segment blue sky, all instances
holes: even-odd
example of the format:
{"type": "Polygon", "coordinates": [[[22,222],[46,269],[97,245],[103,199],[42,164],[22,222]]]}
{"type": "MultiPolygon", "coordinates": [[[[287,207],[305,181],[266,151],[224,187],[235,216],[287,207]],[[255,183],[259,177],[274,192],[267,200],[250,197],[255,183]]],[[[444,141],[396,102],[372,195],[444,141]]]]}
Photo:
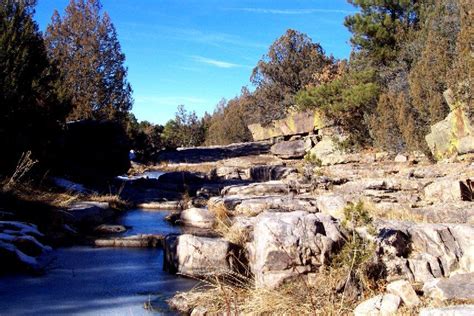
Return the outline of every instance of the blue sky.
{"type": "MultiPolygon", "coordinates": [[[[344,0],[238,0],[102,0],[103,10],[108,12],[117,30],[122,49],[127,58],[128,78],[134,91],[134,106],[132,111],[138,119],[163,124],[168,120],[173,118],[179,104],[184,104],[188,110],[194,110],[200,117],[205,111],[212,112],[221,98],[231,99],[239,93],[242,86],[250,85],[249,79],[252,69],[263,55],[268,51],[268,47],[290,27],[309,35],[315,42],[319,42],[328,54],[332,54],[338,58],[348,58],[350,51],[349,39],[350,35],[343,25],[344,16],[354,13],[354,8],[344,0]]],[[[44,32],[55,8],[62,14],[70,0],[38,0],[35,18],[44,32]]]]}

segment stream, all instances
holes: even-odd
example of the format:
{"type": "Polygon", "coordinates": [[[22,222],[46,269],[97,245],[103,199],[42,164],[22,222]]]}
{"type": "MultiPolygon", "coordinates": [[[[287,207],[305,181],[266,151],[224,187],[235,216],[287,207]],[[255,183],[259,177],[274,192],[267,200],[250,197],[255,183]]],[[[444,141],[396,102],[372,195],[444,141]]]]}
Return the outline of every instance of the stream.
{"type": "MultiPolygon", "coordinates": [[[[24,275],[3,276],[0,280],[0,315],[164,315],[173,314],[164,301],[178,291],[188,290],[195,285],[195,281],[171,275],[163,271],[163,251],[159,249],[100,248],[84,246],[67,247],[54,250],[55,259],[44,276],[35,277],[24,275]],[[155,309],[152,313],[142,307],[149,300],[155,309]]],[[[163,219],[168,213],[164,211],[150,212],[137,209],[126,212],[117,223],[133,227],[122,235],[157,233],[163,234],[179,233],[180,228],[171,226],[163,219]]]]}

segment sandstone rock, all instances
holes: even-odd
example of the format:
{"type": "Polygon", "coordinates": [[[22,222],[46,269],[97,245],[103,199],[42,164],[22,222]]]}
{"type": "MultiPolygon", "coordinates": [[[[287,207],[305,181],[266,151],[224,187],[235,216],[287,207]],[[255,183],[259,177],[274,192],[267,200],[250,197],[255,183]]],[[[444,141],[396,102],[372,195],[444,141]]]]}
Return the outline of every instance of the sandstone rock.
{"type": "Polygon", "coordinates": [[[276,287],[286,280],[301,274],[307,273],[326,263],[336,249],[344,242],[338,226],[329,216],[322,214],[310,214],[306,212],[297,211],[289,213],[280,213],[266,212],[261,214],[257,217],[253,232],[254,240],[247,246],[249,253],[249,265],[255,277],[256,286],[272,288],[276,287]]]}
{"type": "Polygon", "coordinates": [[[376,296],[361,303],[354,309],[354,316],[374,316],[379,315],[383,316],[388,315],[395,315],[398,309],[400,303],[400,299],[397,295],[389,294],[382,294],[376,296]]]}
{"type": "Polygon", "coordinates": [[[418,297],[415,291],[409,282],[405,280],[399,280],[391,283],[387,285],[387,291],[392,294],[399,296],[407,307],[413,307],[419,305],[421,301],[418,297]]]}
{"type": "Polygon", "coordinates": [[[467,114],[467,105],[462,103],[451,100],[450,106],[451,111],[445,119],[431,126],[431,133],[425,137],[427,143],[433,155],[437,159],[441,159],[450,157],[457,154],[465,154],[474,152],[474,124],[467,114]]]}
{"type": "Polygon", "coordinates": [[[464,224],[433,224],[393,221],[376,220],[375,224],[379,232],[378,243],[384,250],[382,254],[382,259],[390,269],[388,275],[400,275],[412,281],[425,282],[438,277],[447,277],[455,273],[465,273],[474,272],[474,241],[472,237],[474,233],[474,226],[464,224]],[[390,236],[400,236],[394,239],[396,245],[392,245],[394,250],[387,250],[385,244],[390,236]]]}
{"type": "Polygon", "coordinates": [[[455,179],[448,178],[448,179],[443,178],[435,181],[424,189],[425,198],[432,201],[442,202],[455,201],[461,201],[461,191],[460,184],[459,180],[455,179]]]}
{"type": "Polygon", "coordinates": [[[242,197],[241,201],[233,208],[234,214],[243,214],[249,216],[255,216],[267,210],[271,210],[276,212],[308,211],[306,212],[315,213],[319,211],[316,205],[317,201],[316,199],[310,197],[294,196],[295,197],[287,196],[263,196],[261,197],[252,197],[248,198],[242,197]]]}
{"type": "Polygon", "coordinates": [[[290,114],[284,119],[273,121],[271,125],[267,127],[264,127],[260,124],[252,124],[248,126],[249,130],[250,130],[255,141],[270,139],[283,136],[287,136],[301,134],[308,134],[316,129],[320,129],[328,124],[319,112],[295,112],[290,114]]]}
{"type": "Polygon", "coordinates": [[[471,153],[474,153],[474,135],[470,135],[459,139],[459,141],[457,147],[458,154],[463,155],[471,153]]]}
{"type": "Polygon", "coordinates": [[[325,137],[312,148],[309,152],[310,157],[314,157],[320,160],[322,165],[328,165],[338,163],[338,161],[342,160],[342,151],[338,150],[337,145],[331,137],[325,137]]]}
{"type": "Polygon", "coordinates": [[[395,158],[394,161],[400,163],[404,163],[408,161],[408,157],[407,156],[402,154],[398,154],[395,158]]]}
{"type": "Polygon", "coordinates": [[[219,167],[216,169],[216,173],[217,177],[225,179],[241,179],[240,172],[239,168],[235,167],[225,166],[221,166],[223,167],[219,167]]]}
{"type": "Polygon", "coordinates": [[[465,300],[474,299],[474,273],[470,273],[466,274],[460,274],[454,275],[448,278],[444,278],[434,279],[424,284],[423,289],[424,293],[428,296],[442,301],[446,300],[453,299],[465,300]]]}
{"type": "Polygon", "coordinates": [[[253,181],[259,182],[277,180],[281,180],[287,178],[291,174],[297,173],[297,170],[294,168],[288,167],[281,165],[274,166],[268,165],[260,165],[258,166],[254,166],[249,169],[249,178],[253,181]]]}
{"type": "Polygon", "coordinates": [[[435,308],[425,308],[421,310],[419,315],[422,316],[470,316],[474,315],[474,305],[456,305],[452,306],[435,308]]]}
{"type": "Polygon", "coordinates": [[[209,229],[212,228],[215,222],[215,217],[213,213],[206,209],[202,208],[191,208],[182,211],[180,215],[180,223],[187,226],[192,226],[200,228],[205,228],[209,229]]]}
{"type": "Polygon", "coordinates": [[[467,224],[474,225],[474,203],[470,202],[458,201],[460,202],[449,202],[437,203],[433,205],[423,207],[415,208],[411,208],[406,211],[412,214],[416,217],[420,217],[423,221],[427,222],[440,223],[452,223],[467,224]]]}
{"type": "Polygon", "coordinates": [[[291,141],[287,141],[279,142],[275,144],[271,147],[271,153],[281,158],[286,159],[292,159],[301,158],[305,155],[306,151],[306,145],[304,140],[295,140],[291,141]]]}
{"type": "Polygon", "coordinates": [[[163,242],[164,236],[160,235],[150,234],[139,234],[141,235],[136,235],[124,237],[120,237],[108,239],[98,239],[94,241],[95,247],[107,247],[130,248],[160,248],[163,246],[163,242]]]}
{"type": "Polygon", "coordinates": [[[222,275],[232,271],[232,258],[231,254],[232,248],[229,242],[222,239],[217,238],[199,237],[187,234],[178,236],[174,235],[170,235],[165,238],[165,244],[164,267],[165,271],[197,277],[213,275],[222,275]]]}
{"type": "Polygon", "coordinates": [[[222,195],[230,196],[231,195],[256,196],[273,195],[271,194],[278,195],[285,194],[289,193],[289,185],[280,181],[270,181],[268,182],[258,183],[254,183],[247,185],[236,185],[224,187],[221,192],[222,195]]]}
{"type": "Polygon", "coordinates": [[[340,220],[344,219],[344,209],[346,205],[346,202],[342,196],[333,194],[326,195],[321,195],[316,198],[317,202],[316,204],[319,211],[325,214],[327,214],[335,218],[340,220]]]}

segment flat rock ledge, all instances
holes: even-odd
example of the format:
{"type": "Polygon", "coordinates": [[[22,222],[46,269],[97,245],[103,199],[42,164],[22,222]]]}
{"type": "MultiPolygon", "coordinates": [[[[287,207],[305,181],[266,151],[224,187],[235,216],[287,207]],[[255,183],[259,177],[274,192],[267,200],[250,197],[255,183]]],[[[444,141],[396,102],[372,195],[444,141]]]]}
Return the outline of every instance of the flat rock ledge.
{"type": "Polygon", "coordinates": [[[452,306],[437,308],[426,308],[421,310],[419,315],[422,316],[470,316],[474,315],[474,305],[456,305],[452,306]]]}
{"type": "Polygon", "coordinates": [[[163,248],[163,241],[165,237],[163,235],[149,234],[139,234],[141,235],[136,235],[124,237],[120,237],[107,239],[98,239],[94,241],[95,247],[106,247],[129,248],[163,248]]]}

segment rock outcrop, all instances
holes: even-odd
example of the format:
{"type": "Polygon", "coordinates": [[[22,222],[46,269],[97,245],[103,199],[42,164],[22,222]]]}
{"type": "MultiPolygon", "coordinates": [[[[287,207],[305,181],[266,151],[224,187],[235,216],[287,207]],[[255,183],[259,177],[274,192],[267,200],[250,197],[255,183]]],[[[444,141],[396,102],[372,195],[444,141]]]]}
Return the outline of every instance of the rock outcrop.
{"type": "Polygon", "coordinates": [[[215,217],[213,213],[206,209],[202,208],[192,208],[184,210],[180,213],[180,224],[187,226],[191,226],[199,228],[208,229],[212,228],[215,222],[215,217]]]}
{"type": "Polygon", "coordinates": [[[284,141],[274,144],[271,148],[271,153],[281,158],[286,159],[290,159],[303,158],[306,153],[311,147],[311,140],[309,144],[304,140],[300,139],[298,140],[284,141]]]}
{"type": "Polygon", "coordinates": [[[265,140],[279,137],[311,133],[313,131],[327,126],[327,122],[323,118],[321,113],[317,112],[297,112],[289,114],[285,119],[273,121],[269,127],[265,127],[260,124],[252,124],[248,126],[249,130],[250,130],[255,141],[265,140]]]}
{"type": "Polygon", "coordinates": [[[474,273],[469,273],[465,274],[460,274],[454,275],[448,278],[440,278],[431,280],[425,283],[423,288],[424,294],[432,298],[442,301],[456,299],[465,300],[474,300],[474,273]]]}
{"type": "Polygon", "coordinates": [[[328,216],[321,214],[310,214],[306,212],[298,211],[287,213],[280,213],[266,212],[259,215],[256,219],[253,234],[254,240],[248,244],[249,258],[249,265],[255,277],[256,287],[268,287],[273,288],[279,286],[286,280],[315,270],[327,263],[332,255],[343,242],[343,238],[338,225],[328,216]]]}
{"type": "Polygon", "coordinates": [[[164,259],[164,269],[172,273],[177,273],[190,276],[199,277],[203,277],[211,275],[224,275],[233,271],[237,268],[238,255],[234,248],[229,242],[219,238],[198,237],[188,234],[182,235],[170,235],[165,238],[164,247],[165,252],[164,259]]]}
{"type": "Polygon", "coordinates": [[[378,295],[361,303],[355,308],[354,313],[355,316],[382,316],[395,315],[397,311],[400,304],[400,297],[392,294],[386,294],[382,295],[378,295]]]}
{"type": "Polygon", "coordinates": [[[383,260],[387,267],[389,276],[399,277],[401,275],[412,281],[425,282],[434,278],[447,277],[455,273],[461,273],[474,272],[474,241],[471,237],[474,233],[474,226],[459,224],[422,224],[410,222],[390,221],[381,221],[377,223],[378,229],[378,239],[383,260]]]}
{"type": "Polygon", "coordinates": [[[455,155],[462,155],[472,153],[474,153],[474,123],[471,118],[467,115],[467,109],[468,105],[458,101],[454,100],[452,90],[446,90],[444,94],[446,100],[450,108],[450,112],[444,120],[437,123],[431,127],[431,133],[426,136],[427,143],[434,157],[437,159],[449,158],[455,155]]]}

